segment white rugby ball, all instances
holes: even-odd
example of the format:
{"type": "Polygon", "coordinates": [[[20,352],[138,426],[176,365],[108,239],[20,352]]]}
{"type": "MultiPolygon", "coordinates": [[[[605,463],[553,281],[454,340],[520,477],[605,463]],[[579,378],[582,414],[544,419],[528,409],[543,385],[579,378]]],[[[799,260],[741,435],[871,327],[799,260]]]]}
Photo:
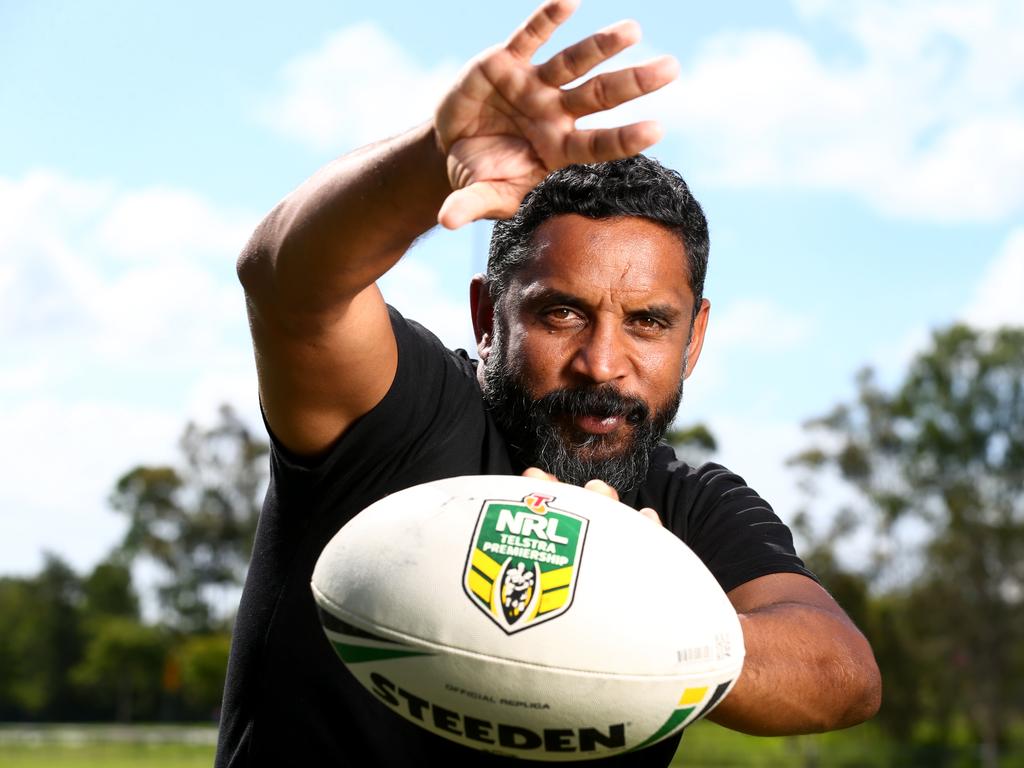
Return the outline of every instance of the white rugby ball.
{"type": "Polygon", "coordinates": [[[467,476],[432,482],[389,495],[354,517],[327,545],[316,564],[311,584],[326,635],[349,670],[370,691],[397,714],[438,735],[479,750],[539,760],[566,761],[609,756],[650,745],[673,734],[707,714],[731,688],[741,670],[744,654],[742,631],[733,607],[707,568],[678,538],[623,504],[575,486],[512,476],[467,476]]]}

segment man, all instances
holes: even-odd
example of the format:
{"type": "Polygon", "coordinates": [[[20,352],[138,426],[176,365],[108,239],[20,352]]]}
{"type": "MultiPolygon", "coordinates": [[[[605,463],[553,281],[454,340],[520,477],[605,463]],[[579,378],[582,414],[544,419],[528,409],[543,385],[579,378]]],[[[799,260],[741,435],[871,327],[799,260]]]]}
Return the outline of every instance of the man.
{"type": "MultiPolygon", "coordinates": [[[[671,529],[693,547],[715,573],[740,616],[748,655],[743,674],[711,718],[729,727],[760,734],[800,733],[852,725],[875,713],[880,693],[877,669],[866,641],[793,553],[790,534],[762,500],[722,467],[687,468],[658,442],[677,408],[683,382],[698,361],[710,310],[701,293],[708,246],[704,216],[678,176],[636,154],[658,140],[657,125],[646,123],[593,131],[576,131],[574,120],[658,89],[676,77],[676,63],[666,58],[566,86],[639,38],[635,24],[625,22],[606,28],[535,67],[530,58],[572,11],[573,0],[548,0],[507,42],[471,60],[428,124],[340,159],[314,176],[267,215],[239,260],[256,354],[261,403],[273,441],[272,478],[236,623],[218,750],[217,765],[506,765],[508,760],[470,751],[427,733],[397,717],[349,676],[322,637],[308,583],[318,553],[343,523],[377,498],[417,483],[460,474],[546,473],[614,495],[671,529]],[[453,228],[484,217],[511,220],[496,225],[488,276],[473,279],[471,300],[480,364],[446,350],[431,334],[387,307],[375,283],[434,222],[453,228]]],[[[603,761],[602,765],[667,765],[679,740],[670,740],[638,753],[603,761]]]]}

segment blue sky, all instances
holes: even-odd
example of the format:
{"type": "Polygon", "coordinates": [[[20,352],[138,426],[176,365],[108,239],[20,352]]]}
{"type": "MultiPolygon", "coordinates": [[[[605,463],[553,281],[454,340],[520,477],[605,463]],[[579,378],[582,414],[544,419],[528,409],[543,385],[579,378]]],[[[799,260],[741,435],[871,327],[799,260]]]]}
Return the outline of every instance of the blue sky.
{"type": "MultiPolygon", "coordinates": [[[[104,499],[119,474],[137,463],[173,460],[176,439],[188,419],[210,420],[219,402],[229,401],[254,422],[258,418],[254,372],[234,258],[262,213],[319,166],[348,149],[422,121],[463,60],[504,37],[532,8],[531,2],[238,3],[0,2],[0,416],[5,438],[0,444],[0,571],[31,572],[50,548],[84,569],[97,561],[124,530],[104,499]]],[[[704,205],[712,229],[712,252],[707,291],[714,309],[704,356],[686,391],[681,422],[705,421],[721,441],[720,460],[742,474],[787,517],[804,501],[783,462],[807,442],[800,423],[851,394],[854,371],[870,362],[892,381],[934,327],[962,319],[982,325],[1024,324],[1024,45],[1024,7],[1018,2],[907,2],[804,0],[720,4],[587,0],[542,55],[627,15],[641,22],[645,38],[624,64],[671,52],[682,64],[680,82],[623,110],[616,120],[659,118],[667,135],[650,153],[683,173],[704,205]]],[[[470,343],[465,285],[481,266],[490,226],[481,223],[458,233],[433,232],[383,283],[387,297],[457,347],[470,343]]]]}

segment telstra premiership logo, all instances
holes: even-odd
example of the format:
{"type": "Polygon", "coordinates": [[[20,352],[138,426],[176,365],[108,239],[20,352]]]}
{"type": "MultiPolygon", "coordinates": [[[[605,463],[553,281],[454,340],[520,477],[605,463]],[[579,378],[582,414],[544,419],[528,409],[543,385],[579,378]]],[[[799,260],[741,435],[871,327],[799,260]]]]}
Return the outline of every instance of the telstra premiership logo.
{"type": "Polygon", "coordinates": [[[510,634],[559,616],[571,607],[588,521],[581,516],[549,506],[555,498],[535,493],[526,496],[521,501],[485,500],[478,518],[464,572],[463,585],[469,598],[501,628],[510,634]]]}

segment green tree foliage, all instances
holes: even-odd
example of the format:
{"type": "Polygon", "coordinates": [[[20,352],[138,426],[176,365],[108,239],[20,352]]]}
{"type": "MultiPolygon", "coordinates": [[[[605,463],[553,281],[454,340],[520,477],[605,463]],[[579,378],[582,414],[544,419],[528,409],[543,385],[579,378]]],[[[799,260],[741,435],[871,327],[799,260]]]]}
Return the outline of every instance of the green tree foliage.
{"type": "Polygon", "coordinates": [[[81,598],[80,581],[69,566],[56,556],[47,554],[43,568],[37,576],[27,579],[7,578],[0,580],[0,615],[4,616],[4,629],[0,636],[0,711],[5,718],[22,719],[33,717],[58,719],[74,712],[75,696],[68,674],[80,654],[83,641],[78,607],[81,598]]]}
{"type": "Polygon", "coordinates": [[[798,457],[798,462],[815,470],[835,470],[867,499],[882,547],[873,569],[878,585],[888,575],[888,591],[878,600],[868,626],[887,684],[882,716],[896,733],[908,733],[914,721],[929,720],[941,729],[956,717],[966,720],[974,730],[990,765],[1006,739],[1009,722],[1024,710],[1024,494],[1024,328],[983,332],[960,325],[935,333],[931,346],[913,361],[902,382],[892,391],[882,389],[869,370],[859,375],[857,398],[810,424],[823,437],[820,444],[798,457]],[[914,519],[925,541],[916,553],[897,546],[899,524],[914,519]]]}
{"type": "Polygon", "coordinates": [[[36,601],[31,580],[7,577],[0,580],[0,616],[4,616],[4,627],[0,635],[0,720],[19,720],[42,711],[46,703],[45,670],[39,660],[33,656],[44,634],[45,617],[41,615],[42,607],[36,601]]]}
{"type": "Polygon", "coordinates": [[[183,463],[179,466],[137,466],[118,479],[110,500],[113,507],[127,516],[130,524],[122,548],[129,557],[144,557],[160,566],[164,576],[158,587],[158,596],[170,625],[184,632],[211,630],[220,618],[214,603],[215,590],[241,585],[247,566],[266,479],[266,443],[255,436],[227,405],[220,410],[219,422],[208,429],[189,423],[180,441],[183,463]]]}
{"type": "Polygon", "coordinates": [[[792,522],[793,532],[801,537],[804,543],[801,549],[802,558],[811,571],[815,573],[840,605],[859,627],[867,625],[870,609],[870,586],[867,577],[846,567],[838,558],[835,542],[843,539],[857,528],[858,522],[849,510],[844,510],[833,519],[829,528],[823,535],[816,534],[806,511],[799,511],[792,522]]]}
{"type": "MultiPolygon", "coordinates": [[[[111,638],[154,631],[139,622],[137,597],[132,587],[130,570],[121,562],[103,561],[85,579],[78,576],[65,562],[49,554],[40,573],[32,578],[0,578],[0,613],[4,618],[4,631],[0,633],[0,720],[85,720],[113,715],[117,704],[125,718],[132,716],[132,702],[117,698],[117,676],[138,666],[136,655],[123,643],[118,648],[111,638]]],[[[153,716],[156,710],[151,705],[146,714],[153,716]]],[[[156,661],[158,670],[163,656],[156,661]]]]}
{"type": "Polygon", "coordinates": [[[132,583],[132,575],[129,565],[115,558],[102,562],[94,568],[91,574],[82,581],[81,589],[84,602],[83,608],[84,614],[88,617],[114,616],[134,618],[139,617],[139,599],[132,583]]]}
{"type": "Polygon", "coordinates": [[[57,557],[49,555],[41,572],[30,578],[0,578],[0,614],[4,619],[4,631],[0,633],[0,720],[70,721],[115,720],[122,722],[161,719],[209,719],[215,714],[223,687],[230,636],[226,633],[193,636],[178,634],[166,626],[147,624],[141,618],[129,567],[117,558],[102,562],[83,578],[57,557]]]}
{"type": "Polygon", "coordinates": [[[718,447],[716,439],[707,427],[703,424],[696,424],[688,427],[672,428],[666,435],[665,440],[676,450],[678,457],[692,466],[697,466],[708,460],[718,447]]]}
{"type": "Polygon", "coordinates": [[[158,714],[161,698],[161,675],[168,653],[171,638],[165,630],[144,624],[140,617],[138,597],[132,584],[131,569],[118,552],[100,564],[81,581],[80,624],[85,639],[80,658],[70,672],[70,680],[77,690],[84,711],[91,717],[127,722],[140,718],[152,719],[158,714]]]}
{"type": "Polygon", "coordinates": [[[161,693],[161,680],[169,645],[167,633],[157,627],[144,625],[134,618],[108,615],[96,617],[90,624],[88,639],[82,659],[71,671],[71,680],[81,688],[99,716],[106,718],[112,717],[119,722],[130,722],[138,717],[153,718],[157,712],[161,693]]]}
{"type": "Polygon", "coordinates": [[[0,578],[0,615],[4,620],[0,639],[0,720],[67,720],[207,719],[216,712],[223,686],[230,636],[218,627],[215,590],[236,588],[244,577],[265,482],[267,445],[254,437],[227,406],[210,429],[189,423],[181,439],[183,460],[180,467],[136,467],[119,479],[112,495],[112,504],[128,518],[128,530],[120,547],[83,578],[56,556],[48,556],[40,574],[27,578],[0,578]],[[140,614],[140,600],[132,581],[132,566],[139,557],[158,564],[163,573],[158,595],[167,620],[159,624],[146,623],[140,614]]]}
{"type": "Polygon", "coordinates": [[[180,666],[182,693],[186,705],[197,714],[208,717],[213,716],[219,708],[224,687],[230,642],[230,635],[225,632],[187,637],[176,650],[176,658],[180,666]]]}

